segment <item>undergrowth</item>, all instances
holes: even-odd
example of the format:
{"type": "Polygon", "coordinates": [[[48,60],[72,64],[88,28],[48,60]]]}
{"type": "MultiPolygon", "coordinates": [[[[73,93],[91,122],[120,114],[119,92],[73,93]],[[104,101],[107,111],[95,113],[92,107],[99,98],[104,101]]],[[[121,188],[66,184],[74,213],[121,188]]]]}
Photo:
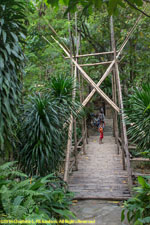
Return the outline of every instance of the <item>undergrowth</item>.
{"type": "Polygon", "coordinates": [[[68,209],[71,203],[71,198],[73,197],[72,193],[68,192],[65,185],[64,181],[57,177],[53,174],[50,174],[44,177],[32,177],[30,178],[25,174],[17,170],[16,165],[15,167],[16,162],[8,162],[1,166],[0,167],[0,219],[25,220],[33,220],[35,225],[37,220],[55,220],[59,221],[61,219],[69,219],[71,215],[74,217],[73,213],[68,209]]]}

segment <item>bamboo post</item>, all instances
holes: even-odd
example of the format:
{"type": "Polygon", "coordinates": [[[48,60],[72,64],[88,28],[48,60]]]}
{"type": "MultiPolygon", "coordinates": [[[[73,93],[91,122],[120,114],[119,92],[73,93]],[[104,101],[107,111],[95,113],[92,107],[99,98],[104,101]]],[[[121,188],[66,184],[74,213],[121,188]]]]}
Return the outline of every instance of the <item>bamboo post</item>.
{"type": "Polygon", "coordinates": [[[82,146],[83,150],[83,154],[86,155],[85,146],[85,132],[84,119],[82,121],[82,129],[83,143],[83,148],[82,146]]]}
{"type": "MultiPolygon", "coordinates": [[[[114,118],[115,117],[114,121],[115,129],[115,135],[117,147],[117,152],[119,155],[119,146],[118,139],[119,135],[118,120],[118,114],[115,110],[114,118]]],[[[115,88],[114,93],[115,103],[117,103],[117,89],[116,78],[116,74],[113,75],[115,75],[114,78],[115,85],[114,86],[114,90],[115,88]]]]}
{"type": "MultiPolygon", "coordinates": [[[[64,177],[64,181],[67,182],[68,180],[69,167],[70,161],[70,155],[72,144],[72,139],[73,123],[73,117],[71,113],[70,119],[70,123],[68,133],[68,139],[67,146],[66,155],[65,164],[64,177]]],[[[73,68],[73,64],[71,60],[70,65],[71,63],[71,75],[74,76],[74,87],[72,95],[72,99],[74,102],[76,93],[75,89],[76,83],[76,78],[74,74],[73,68]]],[[[70,54],[72,57],[72,49],[73,43],[72,43],[73,41],[71,35],[71,30],[69,25],[69,29],[70,45],[70,54]]],[[[70,14],[68,14],[68,19],[70,22],[70,14]]]]}
{"type": "Polygon", "coordinates": [[[70,152],[72,144],[72,136],[73,122],[73,116],[71,115],[70,121],[71,121],[69,126],[68,133],[67,149],[66,153],[65,164],[64,177],[64,181],[67,182],[68,180],[69,165],[70,163],[70,152]]]}
{"type": "MultiPolygon", "coordinates": [[[[84,155],[86,155],[85,146],[86,142],[85,144],[85,135],[86,137],[85,130],[85,122],[83,117],[82,120],[81,124],[82,134],[82,144],[83,142],[82,146],[82,150],[84,155]]],[[[84,89],[83,78],[84,77],[80,76],[80,71],[79,73],[79,78],[80,92],[80,102],[82,105],[83,99],[83,95],[84,89]]],[[[81,35],[80,37],[80,42],[81,40],[81,35]]],[[[77,56],[79,54],[79,50],[78,52],[77,56]]],[[[78,63],[78,59],[77,57],[77,61],[78,63]]],[[[81,53],[81,48],[80,51],[81,53]]]]}
{"type": "Polygon", "coordinates": [[[85,132],[86,144],[88,144],[88,131],[86,117],[85,119],[85,132]]]}
{"type": "MultiPolygon", "coordinates": [[[[85,132],[84,127],[85,129],[84,124],[84,118],[83,118],[81,123],[82,137],[82,142],[83,142],[82,146],[82,150],[84,155],[86,154],[85,149],[85,132]]],[[[82,105],[83,99],[82,93],[83,89],[83,77],[82,80],[79,72],[79,78],[80,92],[80,101],[82,105]]]]}
{"type": "MultiPolygon", "coordinates": [[[[121,87],[120,80],[118,65],[117,61],[115,56],[116,56],[114,53],[115,67],[116,73],[116,77],[118,92],[118,97],[119,103],[121,110],[122,129],[123,133],[123,137],[124,143],[123,142],[125,152],[126,154],[127,167],[128,177],[128,183],[130,191],[131,191],[132,185],[132,175],[130,161],[130,157],[128,149],[128,143],[126,129],[124,114],[124,110],[123,103],[121,87]]],[[[111,15],[111,20],[110,22],[111,26],[112,36],[114,44],[114,52],[116,51],[115,44],[114,29],[113,22],[113,18],[111,15]]]]}
{"type": "MultiPolygon", "coordinates": [[[[77,159],[78,161],[77,156],[78,155],[77,148],[77,140],[76,125],[76,119],[74,119],[74,138],[75,144],[74,149],[75,165],[76,170],[78,170],[78,163],[77,159]]],[[[76,40],[76,56],[79,52],[79,43],[77,29],[77,13],[75,13],[75,24],[76,40]]],[[[78,72],[77,68],[75,65],[74,71],[75,85],[76,85],[77,76],[78,72]]],[[[77,59],[76,57],[76,61],[77,63],[77,59]]]]}
{"type": "Polygon", "coordinates": [[[122,158],[123,170],[126,170],[125,159],[125,155],[124,150],[122,145],[122,158]]]}
{"type": "Polygon", "coordinates": [[[78,170],[78,165],[77,154],[78,156],[77,147],[77,140],[76,127],[76,119],[74,119],[74,143],[75,141],[74,146],[74,150],[75,164],[75,169],[78,170]]]}
{"type": "MultiPolygon", "coordinates": [[[[112,100],[115,101],[114,92],[114,85],[115,87],[114,78],[115,74],[114,73],[114,69],[113,67],[111,80],[112,86],[112,100]]],[[[115,137],[115,141],[116,141],[115,128],[115,113],[113,109],[113,136],[115,137]]]]}
{"type": "MultiPolygon", "coordinates": [[[[117,152],[119,155],[119,146],[118,139],[119,135],[118,128],[118,116],[116,111],[114,111],[113,122],[113,131],[115,138],[115,139],[117,146],[117,152]]],[[[116,74],[115,67],[113,67],[112,74],[112,92],[113,100],[117,105],[117,94],[116,79],[116,74]]],[[[113,27],[111,21],[111,17],[110,20],[110,24],[111,40],[111,44],[112,50],[114,54],[113,55],[114,59],[116,59],[116,50],[115,45],[114,32],[113,27]]]]}
{"type": "MultiPolygon", "coordinates": [[[[85,120],[83,117],[82,122],[82,129],[83,143],[83,154],[86,155],[85,146],[85,136],[86,138],[85,129],[85,120]]],[[[80,100],[82,105],[83,99],[84,88],[83,77],[81,77],[81,87],[80,96],[81,94],[80,100]]]]}

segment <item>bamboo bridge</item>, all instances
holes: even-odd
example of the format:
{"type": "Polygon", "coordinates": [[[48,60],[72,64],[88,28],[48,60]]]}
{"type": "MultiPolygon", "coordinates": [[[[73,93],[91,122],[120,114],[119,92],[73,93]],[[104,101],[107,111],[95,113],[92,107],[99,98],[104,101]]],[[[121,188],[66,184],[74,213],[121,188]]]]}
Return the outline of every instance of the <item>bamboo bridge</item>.
{"type": "Polygon", "coordinates": [[[70,191],[75,192],[75,199],[82,200],[92,199],[109,200],[124,200],[130,198],[130,193],[128,185],[128,175],[126,170],[124,170],[124,161],[121,149],[122,148],[118,149],[117,145],[113,136],[112,128],[113,120],[111,119],[106,119],[106,126],[104,130],[104,139],[103,144],[99,144],[99,136],[98,132],[93,135],[89,137],[88,142],[85,147],[86,154],[80,154],[78,160],[78,170],[71,173],[70,177],[68,182],[70,191]]]}
{"type": "MultiPolygon", "coordinates": [[[[70,28],[69,27],[70,45],[70,50],[58,35],[54,29],[49,23],[49,27],[54,35],[50,35],[55,44],[66,54],[66,58],[63,54],[64,60],[70,60],[72,78],[74,78],[74,87],[76,87],[77,81],[80,85],[80,97],[81,107],[77,112],[77,114],[80,112],[81,108],[87,105],[96,92],[102,97],[104,101],[112,107],[113,112],[113,116],[112,120],[106,122],[106,129],[104,133],[104,144],[100,145],[98,143],[98,135],[96,134],[88,138],[88,131],[86,118],[82,119],[81,126],[82,124],[82,134],[80,140],[77,140],[76,130],[77,126],[76,118],[72,115],[67,119],[71,122],[68,128],[68,139],[66,153],[64,172],[64,180],[69,186],[70,190],[75,191],[76,193],[75,199],[110,199],[123,200],[129,198],[132,190],[132,173],[130,163],[130,156],[128,148],[128,143],[125,120],[121,84],[119,70],[119,59],[124,49],[135,30],[142,16],[142,14],[138,17],[134,25],[127,34],[119,50],[116,49],[114,29],[113,18],[111,15],[110,20],[111,51],[107,52],[84,54],[79,54],[80,42],[80,38],[77,27],[77,14],[75,14],[75,37],[76,43],[74,43],[74,38],[70,28]],[[90,66],[109,65],[104,74],[100,76],[100,81],[96,84],[82,67],[90,66]],[[81,58],[86,57],[96,56],[100,55],[108,55],[110,60],[105,62],[82,64],[81,58]],[[100,86],[110,73],[112,77],[112,99],[104,93],[100,86]],[[89,86],[91,86],[92,90],[87,97],[83,96],[82,97],[83,79],[87,81],[89,86]],[[108,126],[112,133],[110,136],[107,132],[108,126]],[[72,136],[74,133],[74,143],[72,143],[72,136]]],[[[76,88],[73,89],[72,100],[74,101],[76,97],[76,88]]],[[[51,44],[44,36],[43,38],[50,44],[51,44]]],[[[67,16],[70,23],[70,15],[67,16]]]]}

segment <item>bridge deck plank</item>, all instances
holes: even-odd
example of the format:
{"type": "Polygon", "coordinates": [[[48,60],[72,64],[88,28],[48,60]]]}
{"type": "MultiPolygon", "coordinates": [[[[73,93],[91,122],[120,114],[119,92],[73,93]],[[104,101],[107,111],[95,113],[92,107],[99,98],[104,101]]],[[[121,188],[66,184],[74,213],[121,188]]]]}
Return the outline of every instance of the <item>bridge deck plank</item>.
{"type": "Polygon", "coordinates": [[[122,164],[122,160],[121,155],[117,155],[117,146],[115,143],[115,139],[111,136],[107,136],[107,130],[106,132],[106,136],[104,132],[104,137],[103,144],[99,144],[98,141],[99,137],[98,134],[89,138],[89,143],[86,147],[86,155],[80,155],[78,161],[79,161],[78,170],[73,172],[70,176],[69,181],[69,189],[75,192],[75,197],[78,198],[102,198],[110,197],[111,198],[121,198],[123,199],[131,196],[128,189],[127,178],[127,172],[123,171],[122,164]]]}

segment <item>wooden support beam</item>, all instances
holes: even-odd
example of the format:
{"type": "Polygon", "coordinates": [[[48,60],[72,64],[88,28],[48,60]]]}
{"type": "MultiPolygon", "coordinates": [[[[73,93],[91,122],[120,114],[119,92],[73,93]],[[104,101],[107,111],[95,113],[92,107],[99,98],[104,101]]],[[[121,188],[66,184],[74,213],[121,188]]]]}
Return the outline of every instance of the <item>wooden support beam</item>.
{"type": "Polygon", "coordinates": [[[77,153],[77,139],[76,126],[76,119],[74,119],[74,143],[75,141],[74,152],[75,162],[75,166],[76,170],[78,170],[78,166],[77,153]]]}
{"type": "Polygon", "coordinates": [[[85,131],[84,120],[82,118],[82,125],[81,123],[82,127],[82,132],[83,140],[82,138],[83,146],[82,144],[83,148],[82,151],[83,149],[83,154],[86,155],[85,146],[85,131]]]}
{"type": "Polygon", "coordinates": [[[122,162],[123,170],[125,170],[126,169],[125,164],[125,157],[124,150],[121,144],[118,142],[119,153],[120,151],[121,153],[122,158],[122,162]]]}
{"type": "MultiPolygon", "coordinates": [[[[76,119],[74,119],[74,140],[75,144],[74,149],[75,165],[76,170],[78,170],[78,160],[77,153],[78,155],[77,148],[77,137],[76,126],[77,122],[76,124],[76,119]]],[[[79,43],[77,29],[77,13],[75,13],[75,20],[76,40],[77,40],[76,47],[76,54],[78,54],[79,48],[79,43]]],[[[74,69],[74,79],[75,77],[74,82],[74,88],[76,88],[77,74],[78,72],[76,66],[74,69]]],[[[75,98],[77,96],[74,96],[74,100],[75,98]]],[[[77,59],[76,60],[77,62],[77,59]]]]}
{"type": "MultiPolygon", "coordinates": [[[[83,140],[83,137],[85,137],[86,133],[86,131],[85,131],[83,136],[82,136],[77,143],[77,148],[80,148],[84,146],[80,146],[80,144],[83,140]]],[[[74,146],[73,147],[74,149],[74,146]]]]}
{"type": "Polygon", "coordinates": [[[88,144],[88,131],[86,117],[85,119],[85,134],[86,144],[88,144]]]}
{"type": "MultiPolygon", "coordinates": [[[[70,119],[70,123],[68,133],[68,138],[66,154],[65,166],[64,175],[64,181],[66,182],[68,181],[68,177],[70,161],[70,155],[72,143],[72,139],[73,123],[74,120],[72,115],[71,113],[70,119]]],[[[75,101],[76,93],[76,72],[74,73],[72,60],[70,61],[71,65],[71,73],[74,78],[73,88],[72,97],[72,101],[75,101]]],[[[70,54],[72,57],[73,45],[73,40],[71,30],[69,25],[69,36],[71,41],[70,44],[70,54]]],[[[70,15],[68,12],[68,20],[70,20],[70,15]]],[[[68,52],[68,48],[66,51],[68,52]]],[[[63,45],[64,50],[65,49],[63,45]]]]}
{"type": "MultiPolygon", "coordinates": [[[[124,115],[124,111],[123,102],[121,86],[120,78],[119,73],[118,64],[116,58],[116,54],[114,54],[115,66],[116,78],[118,93],[118,97],[119,103],[121,110],[121,119],[122,123],[123,139],[124,141],[123,145],[126,155],[126,161],[128,176],[128,183],[130,191],[132,190],[132,174],[130,162],[130,157],[128,149],[128,144],[126,128],[125,120],[124,115]]],[[[114,27],[113,22],[113,18],[111,15],[111,18],[110,22],[111,30],[112,34],[111,35],[113,40],[112,40],[114,44],[113,43],[114,47],[114,52],[116,51],[115,44],[114,27]]]]}
{"type": "Polygon", "coordinates": [[[70,121],[71,121],[69,126],[68,133],[68,137],[67,148],[66,155],[65,164],[64,177],[64,181],[67,182],[68,180],[69,165],[70,163],[70,151],[72,143],[72,136],[73,122],[73,116],[71,115],[70,121]]]}
{"type": "Polygon", "coordinates": [[[131,145],[133,146],[129,145],[128,148],[128,149],[132,150],[136,150],[137,148],[138,147],[131,145]]]}
{"type": "Polygon", "coordinates": [[[86,197],[82,196],[84,197],[80,196],[82,197],[78,196],[80,197],[75,197],[71,200],[99,200],[114,201],[124,201],[129,199],[130,197],[131,196],[125,197],[114,197],[110,196],[109,198],[109,196],[105,197],[101,196],[96,196],[98,197],[93,196],[87,197],[89,196],[86,197]]]}
{"type": "Polygon", "coordinates": [[[132,175],[136,177],[141,176],[150,176],[150,174],[145,173],[141,173],[133,172],[132,175]]]}
{"type": "Polygon", "coordinates": [[[83,64],[79,64],[79,66],[84,67],[88,66],[92,66],[105,65],[112,63],[112,61],[107,61],[109,62],[101,62],[95,63],[83,64]]]}
{"type": "MultiPolygon", "coordinates": [[[[119,147],[118,138],[119,134],[118,127],[118,114],[115,110],[113,118],[113,130],[115,138],[115,141],[117,145],[117,151],[119,155],[119,147]]],[[[116,73],[115,68],[113,65],[112,76],[112,92],[113,100],[117,105],[117,90],[116,77],[116,73]]],[[[115,59],[116,59],[116,50],[115,46],[114,35],[113,35],[114,33],[111,25],[111,21],[110,22],[111,39],[111,45],[113,53],[112,57],[115,59]]],[[[123,160],[123,164],[124,164],[124,158],[123,160]]],[[[122,152],[122,156],[123,158],[123,154],[122,152]]],[[[123,166],[123,168],[125,168],[124,165],[123,166]]]]}
{"type": "Polygon", "coordinates": [[[131,158],[130,161],[139,161],[146,162],[150,162],[150,159],[148,158],[131,158]]]}
{"type": "Polygon", "coordinates": [[[83,140],[83,139],[85,135],[85,131],[84,134],[79,140],[77,143],[77,148],[83,140]]]}
{"type": "Polygon", "coordinates": [[[75,65],[80,71],[82,75],[92,87],[96,89],[96,90],[108,103],[109,104],[118,112],[120,112],[120,110],[118,106],[103,92],[87,74],[79,65],[72,57],[64,47],[52,36],[51,36],[54,41],[61,47],[68,57],[70,57],[70,58],[75,65]]]}
{"type": "MultiPolygon", "coordinates": [[[[86,57],[91,56],[105,55],[108,54],[113,54],[113,51],[109,51],[111,52],[106,52],[96,53],[86,54],[73,56],[76,58],[86,57]]],[[[71,57],[65,57],[65,59],[69,59],[71,57]]]]}

